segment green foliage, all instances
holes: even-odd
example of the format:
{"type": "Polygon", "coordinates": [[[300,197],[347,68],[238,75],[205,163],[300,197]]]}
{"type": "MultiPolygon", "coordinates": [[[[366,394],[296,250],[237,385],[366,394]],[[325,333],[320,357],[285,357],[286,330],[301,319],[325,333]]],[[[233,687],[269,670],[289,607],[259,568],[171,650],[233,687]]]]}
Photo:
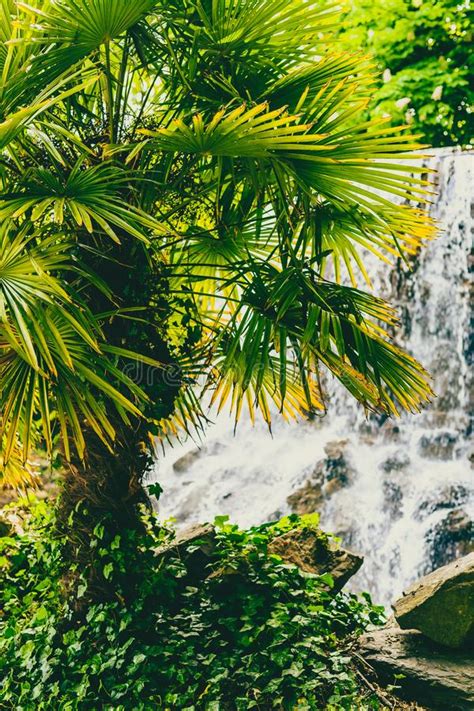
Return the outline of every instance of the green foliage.
{"type": "Polygon", "coordinates": [[[470,146],[474,141],[474,95],[472,76],[474,70],[472,48],[472,13],[469,1],[445,0],[352,0],[338,32],[338,38],[343,48],[354,51],[365,50],[373,55],[377,68],[384,76],[372,98],[370,114],[373,118],[389,114],[395,123],[408,122],[415,131],[420,131],[428,142],[436,147],[455,145],[470,146]]]}
{"type": "MultiPolygon", "coordinates": [[[[204,562],[196,540],[178,553],[172,547],[157,557],[156,550],[172,542],[174,534],[170,527],[160,527],[154,518],[144,514],[146,533],[127,531],[111,539],[106,518],[97,525],[89,542],[101,563],[101,579],[94,584],[105,584],[111,596],[100,604],[89,599],[88,582],[69,567],[63,555],[63,543],[55,527],[55,514],[42,502],[27,511],[16,511],[16,525],[22,530],[0,538],[0,606],[0,679],[2,687],[2,708],[18,711],[110,709],[114,711],[164,709],[207,711],[261,709],[378,709],[377,701],[366,691],[360,696],[350,650],[358,634],[370,623],[377,624],[382,621],[382,609],[372,605],[368,596],[358,597],[342,593],[332,596],[330,575],[316,576],[282,564],[281,559],[267,552],[268,543],[276,536],[294,528],[317,528],[317,516],[287,518],[245,531],[218,518],[215,550],[204,562]]],[[[323,545],[329,537],[319,531],[323,545]]]]}
{"type": "Polygon", "coordinates": [[[406,131],[363,119],[372,79],[366,58],[323,49],[322,37],[338,24],[333,5],[305,0],[68,0],[1,1],[0,6],[0,252],[0,468],[10,483],[18,481],[18,468],[33,445],[63,452],[68,461],[84,460],[99,439],[102,453],[126,449],[132,439],[138,451],[150,448],[151,436],[198,428],[203,419],[199,404],[203,385],[219,408],[229,403],[237,421],[244,406],[270,420],[272,401],[285,416],[304,415],[325,407],[320,370],[332,372],[367,409],[393,414],[402,409],[418,411],[431,397],[428,375],[419,364],[392,343],[393,311],[381,299],[358,288],[358,279],[370,283],[362,259],[366,248],[383,260],[413,254],[435,233],[424,211],[409,204],[414,197],[421,205],[429,193],[422,169],[409,167],[418,141],[406,131]],[[17,465],[7,467],[15,452],[17,465]],[[352,290],[340,284],[348,277],[352,290]]]}

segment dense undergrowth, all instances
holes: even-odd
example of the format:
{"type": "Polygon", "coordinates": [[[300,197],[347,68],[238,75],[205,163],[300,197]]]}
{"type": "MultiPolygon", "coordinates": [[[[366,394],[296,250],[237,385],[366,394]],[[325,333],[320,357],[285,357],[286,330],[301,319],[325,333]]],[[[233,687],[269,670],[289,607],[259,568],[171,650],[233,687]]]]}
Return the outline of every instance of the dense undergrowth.
{"type": "Polygon", "coordinates": [[[73,568],[64,555],[63,539],[55,525],[55,509],[44,502],[19,503],[5,514],[13,524],[4,526],[0,540],[0,664],[1,708],[18,710],[87,709],[141,710],[163,709],[223,711],[229,709],[378,709],[377,698],[359,689],[350,651],[356,638],[370,623],[380,623],[383,610],[372,605],[368,596],[359,598],[343,593],[332,596],[330,575],[317,576],[300,571],[267,552],[268,541],[289,529],[318,526],[316,517],[293,517],[245,531],[218,518],[211,553],[194,543],[157,554],[157,549],[173,542],[173,527],[160,525],[154,516],[144,512],[145,531],[109,536],[106,521],[96,527],[90,540],[99,571],[92,593],[84,572],[73,568]]]}

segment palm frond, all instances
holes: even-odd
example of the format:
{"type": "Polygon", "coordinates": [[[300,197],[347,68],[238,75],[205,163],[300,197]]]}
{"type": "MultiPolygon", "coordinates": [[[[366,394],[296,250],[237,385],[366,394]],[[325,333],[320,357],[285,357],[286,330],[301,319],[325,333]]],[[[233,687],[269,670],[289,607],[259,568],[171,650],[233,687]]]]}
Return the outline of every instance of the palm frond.
{"type": "Polygon", "coordinates": [[[57,165],[54,171],[43,168],[27,171],[22,181],[11,191],[5,191],[0,200],[0,219],[18,218],[28,212],[33,222],[52,220],[61,226],[67,217],[77,229],[83,228],[92,235],[98,227],[116,242],[121,242],[118,233],[124,232],[143,241],[147,240],[147,231],[165,232],[163,226],[144,211],[124,203],[120,196],[120,189],[127,185],[128,174],[116,167],[105,163],[86,168],[81,157],[68,173],[57,165]]]}
{"type": "MultiPolygon", "coordinates": [[[[135,0],[131,3],[127,0],[60,0],[50,4],[44,10],[41,6],[33,9],[44,33],[43,42],[72,45],[72,53],[79,52],[78,56],[84,56],[101,45],[119,36],[135,24],[155,6],[157,0],[135,0]]],[[[19,7],[31,12],[32,6],[18,1],[19,7]]]]}
{"type": "Polygon", "coordinates": [[[162,13],[171,25],[189,35],[192,45],[194,32],[199,29],[197,36],[199,45],[203,49],[209,48],[222,53],[246,56],[250,53],[258,53],[262,56],[275,59],[284,56],[287,60],[293,57],[301,57],[316,45],[318,34],[334,25],[336,4],[314,3],[309,0],[243,0],[216,0],[210,4],[191,0],[183,3],[177,2],[161,3],[162,13]],[[194,22],[189,22],[191,16],[194,22]]]}
{"type": "Polygon", "coordinates": [[[116,357],[134,355],[118,348],[111,359],[101,348],[101,325],[87,309],[75,303],[52,272],[75,271],[67,252],[68,246],[54,238],[42,241],[39,246],[29,244],[34,238],[23,233],[12,233],[11,227],[0,232],[0,373],[1,377],[0,400],[1,407],[0,436],[4,442],[3,458],[7,461],[17,445],[18,434],[27,457],[36,417],[40,416],[45,441],[50,451],[52,446],[51,424],[54,419],[59,423],[66,454],[70,456],[70,437],[75,444],[80,456],[84,454],[83,430],[87,423],[106,444],[113,439],[114,433],[106,415],[104,399],[113,404],[123,418],[127,420],[127,412],[137,416],[141,414],[138,404],[146,402],[147,396],[115,363],[116,357]],[[127,394],[110,383],[111,377],[127,394]]]}
{"type": "Polygon", "coordinates": [[[26,488],[36,485],[38,480],[34,472],[33,466],[29,463],[24,461],[22,456],[21,447],[17,445],[6,462],[3,457],[4,445],[0,446],[0,491],[3,489],[13,489],[17,491],[21,491],[26,488]]]}
{"type": "MultiPolygon", "coordinates": [[[[84,82],[75,83],[71,88],[55,93],[65,82],[56,82],[49,86],[47,91],[43,92],[43,96],[53,94],[47,98],[37,97],[37,100],[28,107],[22,108],[7,114],[5,119],[0,124],[0,149],[4,148],[15,139],[22,130],[30,123],[40,115],[54,106],[76,93],[80,92],[96,80],[96,76],[93,76],[84,82]]],[[[73,74],[72,81],[77,78],[73,74]]],[[[70,76],[67,80],[71,80],[70,76]]]]}
{"type": "Polygon", "coordinates": [[[229,403],[236,421],[245,406],[253,417],[258,408],[268,423],[274,406],[286,416],[303,415],[325,408],[319,370],[328,369],[366,408],[396,414],[401,408],[416,411],[431,397],[429,378],[420,365],[390,341],[397,317],[386,302],[356,288],[359,271],[367,282],[366,251],[385,261],[414,254],[435,232],[424,208],[432,196],[424,168],[412,166],[420,147],[417,138],[382,121],[362,121],[375,74],[368,57],[319,52],[320,33],[336,20],[332,5],[304,0],[40,0],[33,3],[0,0],[0,330],[0,429],[3,463],[25,458],[36,435],[50,446],[58,433],[66,456],[85,453],[85,431],[92,432],[110,447],[116,433],[111,421],[139,419],[153,434],[166,439],[179,431],[193,432],[203,424],[199,388],[209,391],[218,409],[229,403]],[[182,376],[161,403],[164,389],[140,386],[127,375],[126,362],[140,359],[150,367],[164,367],[156,353],[181,365],[182,376]]]}
{"type": "Polygon", "coordinates": [[[263,96],[273,106],[287,105],[290,111],[295,112],[303,108],[307,111],[315,111],[322,91],[327,92],[329,88],[352,88],[352,100],[359,104],[375,82],[374,67],[370,59],[361,53],[345,54],[330,53],[316,58],[306,64],[297,65],[278,78],[266,87],[263,96]]]}
{"type": "MultiPolygon", "coordinates": [[[[170,127],[162,128],[157,131],[141,131],[147,135],[153,136],[155,145],[158,149],[162,150],[203,155],[238,157],[245,158],[263,158],[275,155],[284,156],[291,151],[304,150],[308,152],[320,150],[318,141],[321,137],[310,134],[311,124],[299,123],[300,116],[287,114],[285,106],[269,112],[267,103],[262,103],[248,109],[244,104],[229,112],[223,109],[216,113],[210,121],[206,123],[202,115],[197,114],[193,117],[191,127],[181,119],[175,120],[170,127]]],[[[321,150],[333,150],[323,146],[321,150]]]]}

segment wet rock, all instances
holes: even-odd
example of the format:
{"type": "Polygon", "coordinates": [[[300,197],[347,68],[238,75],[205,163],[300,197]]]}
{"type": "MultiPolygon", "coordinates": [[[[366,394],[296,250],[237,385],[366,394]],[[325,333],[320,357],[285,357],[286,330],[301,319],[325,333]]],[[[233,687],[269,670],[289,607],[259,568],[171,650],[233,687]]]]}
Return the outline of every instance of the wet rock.
{"type": "Polygon", "coordinates": [[[392,578],[396,578],[399,570],[400,570],[402,557],[401,555],[400,546],[396,545],[390,552],[388,563],[389,563],[389,573],[392,578]]]}
{"type": "Polygon", "coordinates": [[[381,431],[385,440],[388,441],[398,442],[400,439],[400,431],[401,433],[400,427],[396,423],[391,420],[387,420],[382,427],[381,431]]]}
{"type": "Polygon", "coordinates": [[[455,509],[448,512],[446,516],[429,530],[426,537],[428,556],[426,572],[432,571],[474,551],[474,523],[465,510],[461,509],[455,509]]]}
{"type": "MultiPolygon", "coordinates": [[[[204,498],[208,495],[208,486],[205,484],[198,484],[193,481],[186,481],[187,494],[182,500],[179,507],[174,513],[174,518],[178,524],[188,524],[194,520],[195,522],[196,513],[199,509],[200,504],[204,498]]],[[[161,512],[160,501],[157,508],[159,512],[161,512]]]]}
{"type": "Polygon", "coordinates": [[[324,446],[324,450],[327,455],[328,460],[334,460],[339,461],[344,454],[348,441],[347,439],[338,440],[330,441],[324,446]]]}
{"type": "Polygon", "coordinates": [[[410,458],[404,453],[398,453],[388,458],[381,464],[381,468],[385,473],[397,472],[401,471],[405,469],[409,466],[410,462],[410,458]]]}
{"type": "Polygon", "coordinates": [[[454,449],[458,439],[456,434],[449,432],[441,432],[441,433],[430,435],[423,435],[420,439],[418,444],[420,455],[427,458],[442,460],[449,460],[454,458],[454,449]]]}
{"type": "Polygon", "coordinates": [[[406,700],[414,700],[419,703],[437,711],[471,711],[474,707],[474,659],[471,654],[459,650],[445,650],[424,637],[420,632],[401,630],[395,625],[363,635],[360,640],[361,654],[375,670],[381,680],[393,685],[396,675],[397,695],[406,700]]]}
{"type": "Polygon", "coordinates": [[[315,473],[322,475],[324,483],[323,486],[323,493],[329,495],[351,483],[354,475],[354,471],[349,462],[347,457],[346,450],[347,440],[340,440],[327,443],[325,450],[327,457],[319,462],[316,467],[315,473]]]}
{"type": "Polygon", "coordinates": [[[360,423],[358,429],[361,441],[367,444],[373,444],[379,438],[381,433],[385,432],[388,427],[388,419],[386,415],[382,414],[371,413],[366,420],[360,423]]]}
{"type": "Polygon", "coordinates": [[[186,472],[193,463],[203,455],[203,449],[196,449],[186,453],[173,463],[173,470],[177,473],[181,473],[186,472]]]}
{"type": "Polygon", "coordinates": [[[435,512],[445,509],[454,509],[466,503],[469,499],[470,493],[467,487],[462,484],[452,484],[429,492],[428,497],[421,502],[415,513],[415,519],[422,521],[435,512]]]}
{"type": "Polygon", "coordinates": [[[352,552],[330,544],[316,531],[305,529],[297,529],[288,532],[274,539],[269,546],[269,552],[278,555],[287,563],[295,565],[303,571],[319,575],[329,572],[334,581],[333,592],[339,592],[353,575],[358,571],[363,562],[363,558],[352,552]]]}
{"type": "Polygon", "coordinates": [[[474,641],[474,552],[446,566],[438,569],[416,582],[404,595],[392,605],[397,622],[404,629],[416,629],[435,642],[454,648],[473,645],[474,641]]]}
{"type": "Polygon", "coordinates": [[[387,513],[389,520],[393,522],[401,518],[403,514],[404,494],[404,487],[403,480],[400,475],[405,472],[410,463],[410,459],[406,454],[398,453],[389,457],[381,463],[380,468],[384,474],[382,484],[382,488],[384,500],[384,509],[387,513]]]}
{"type": "Polygon", "coordinates": [[[290,507],[292,512],[301,515],[315,512],[320,509],[324,498],[322,494],[321,485],[314,479],[312,480],[307,480],[305,484],[300,488],[287,497],[287,502],[290,507]]]}
{"type": "Polygon", "coordinates": [[[324,449],[328,457],[318,461],[311,476],[303,486],[288,496],[287,501],[293,513],[304,514],[320,510],[323,503],[335,493],[352,482],[354,471],[349,462],[345,450],[348,440],[335,440],[327,443],[324,449]]]}
{"type": "MultiPolygon", "coordinates": [[[[463,407],[460,398],[460,388],[453,386],[453,375],[461,372],[464,365],[456,350],[452,347],[452,343],[441,340],[438,344],[434,344],[434,346],[430,361],[424,363],[431,374],[436,384],[436,398],[429,410],[429,419],[433,426],[437,426],[442,427],[448,425],[454,411],[458,410],[463,407]]],[[[446,315],[443,315],[443,320],[446,320],[446,315]]]]}
{"type": "Polygon", "coordinates": [[[383,490],[385,510],[387,513],[391,521],[395,521],[402,517],[403,513],[403,489],[401,485],[393,481],[388,480],[383,482],[383,490]]]}
{"type": "Polygon", "coordinates": [[[351,548],[353,547],[357,548],[360,540],[360,521],[354,520],[354,514],[351,508],[352,501],[350,489],[346,489],[338,496],[337,505],[331,507],[330,513],[324,510],[321,513],[321,525],[324,530],[330,530],[332,534],[341,540],[344,546],[351,548]]]}

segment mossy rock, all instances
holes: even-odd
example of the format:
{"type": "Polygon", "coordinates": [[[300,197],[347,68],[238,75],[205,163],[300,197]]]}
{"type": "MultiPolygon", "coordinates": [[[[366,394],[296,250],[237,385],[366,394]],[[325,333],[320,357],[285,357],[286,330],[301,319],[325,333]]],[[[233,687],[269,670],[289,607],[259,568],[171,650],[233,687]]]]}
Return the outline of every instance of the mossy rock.
{"type": "Polygon", "coordinates": [[[474,552],[428,574],[418,581],[393,605],[395,616],[401,628],[418,630],[434,641],[453,648],[474,646],[474,552]]]}

